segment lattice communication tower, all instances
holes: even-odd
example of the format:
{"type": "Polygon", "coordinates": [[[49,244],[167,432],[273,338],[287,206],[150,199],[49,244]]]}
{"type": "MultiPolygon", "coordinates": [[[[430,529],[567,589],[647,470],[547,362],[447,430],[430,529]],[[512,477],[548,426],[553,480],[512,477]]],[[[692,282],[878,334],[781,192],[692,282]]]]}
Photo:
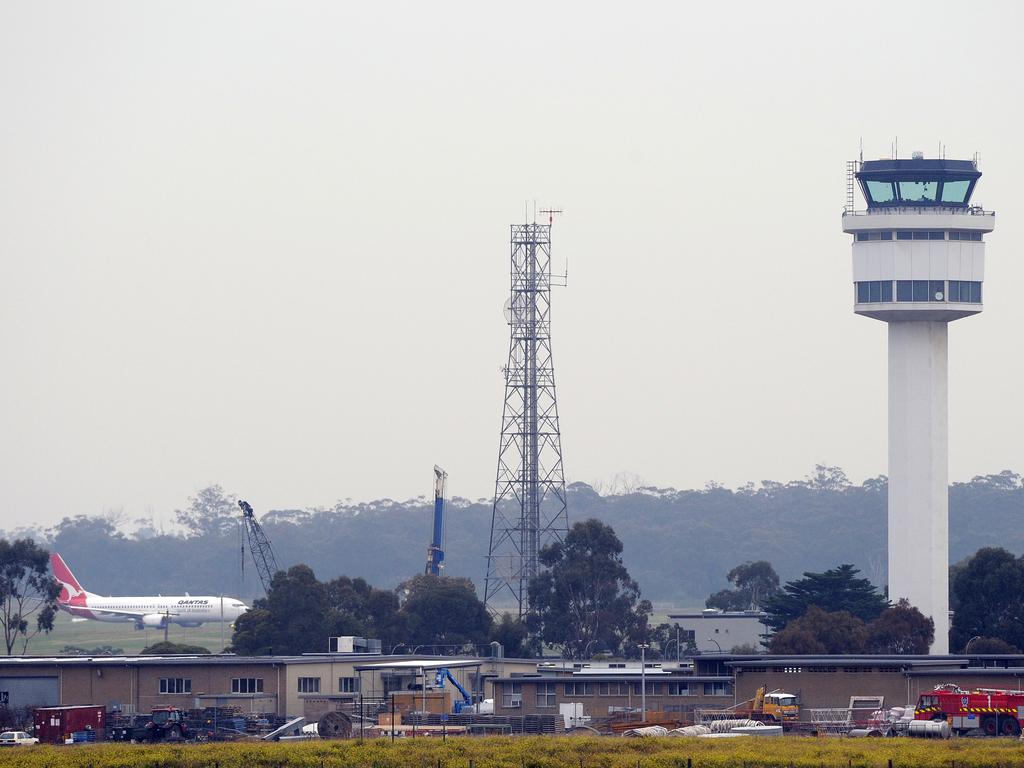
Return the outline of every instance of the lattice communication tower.
{"type": "Polygon", "coordinates": [[[551,286],[565,284],[560,275],[552,279],[551,242],[551,217],[547,224],[529,223],[511,225],[511,291],[504,310],[510,329],[509,356],[504,373],[506,382],[485,588],[485,602],[492,614],[510,606],[520,618],[528,611],[528,583],[539,572],[538,551],[547,544],[564,538],[569,529],[551,342],[551,286]]]}

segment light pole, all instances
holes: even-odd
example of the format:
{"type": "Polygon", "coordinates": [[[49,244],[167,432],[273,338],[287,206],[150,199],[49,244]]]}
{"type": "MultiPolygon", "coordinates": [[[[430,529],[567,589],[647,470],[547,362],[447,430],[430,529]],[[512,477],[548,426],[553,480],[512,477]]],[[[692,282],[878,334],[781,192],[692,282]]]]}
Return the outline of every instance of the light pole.
{"type": "MultiPolygon", "coordinates": [[[[669,640],[669,641],[666,645],[666,650],[675,642],[677,648],[677,652],[676,656],[677,664],[679,661],[679,657],[678,638],[669,640]]],[[[666,651],[665,658],[667,659],[668,655],[666,651]]]]}
{"type": "Polygon", "coordinates": [[[711,637],[710,637],[706,639],[710,642],[716,643],[715,644],[719,653],[722,653],[722,649],[718,641],[711,637]]]}
{"type": "Polygon", "coordinates": [[[646,684],[645,680],[646,676],[645,651],[651,646],[647,643],[643,643],[638,646],[641,651],[641,725],[646,721],[646,684]]]}
{"type": "Polygon", "coordinates": [[[964,654],[968,654],[971,644],[980,639],[982,639],[982,636],[973,636],[966,644],[964,650],[964,654]]]}

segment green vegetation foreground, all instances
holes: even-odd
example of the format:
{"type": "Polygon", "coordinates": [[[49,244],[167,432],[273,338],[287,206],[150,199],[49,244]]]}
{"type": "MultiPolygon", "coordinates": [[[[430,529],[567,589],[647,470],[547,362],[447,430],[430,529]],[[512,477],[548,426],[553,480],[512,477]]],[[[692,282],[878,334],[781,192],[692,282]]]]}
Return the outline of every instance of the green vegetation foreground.
{"type": "Polygon", "coordinates": [[[1024,764],[1024,746],[1014,739],[956,739],[949,741],[906,739],[777,738],[724,740],[669,738],[499,737],[461,738],[424,738],[389,741],[325,741],[290,743],[239,743],[184,745],[103,744],[90,746],[13,748],[3,753],[4,768],[126,768],[145,765],[154,768],[328,768],[520,768],[683,768],[690,764],[695,768],[756,768],[771,766],[802,768],[888,767],[890,759],[893,768],[998,768],[1024,764]]]}

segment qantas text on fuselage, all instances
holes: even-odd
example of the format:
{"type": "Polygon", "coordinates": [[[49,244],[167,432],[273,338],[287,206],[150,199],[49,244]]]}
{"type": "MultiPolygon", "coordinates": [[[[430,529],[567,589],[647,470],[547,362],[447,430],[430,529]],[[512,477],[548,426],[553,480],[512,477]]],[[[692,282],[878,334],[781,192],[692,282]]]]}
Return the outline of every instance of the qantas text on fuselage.
{"type": "Polygon", "coordinates": [[[162,628],[169,623],[193,627],[209,622],[232,622],[248,610],[248,606],[236,598],[209,596],[143,596],[105,597],[88,592],[81,586],[59,554],[53,553],[51,557],[51,567],[55,578],[62,587],[58,602],[60,608],[78,619],[90,619],[108,622],[133,622],[137,628],[162,628]]]}

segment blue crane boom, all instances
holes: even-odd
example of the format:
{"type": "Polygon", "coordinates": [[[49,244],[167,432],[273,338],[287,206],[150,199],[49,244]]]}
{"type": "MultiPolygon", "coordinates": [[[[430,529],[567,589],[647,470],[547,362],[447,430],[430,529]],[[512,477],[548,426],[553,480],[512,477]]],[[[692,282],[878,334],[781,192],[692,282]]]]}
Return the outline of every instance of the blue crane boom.
{"type": "Polygon", "coordinates": [[[442,689],[445,687],[445,680],[449,680],[462,696],[462,701],[456,701],[453,707],[454,713],[458,714],[465,708],[470,708],[473,704],[471,696],[452,674],[448,668],[441,668],[436,671],[435,680],[436,685],[442,689]]]}
{"type": "Polygon", "coordinates": [[[447,473],[435,464],[434,469],[435,478],[434,487],[435,491],[433,523],[431,543],[428,547],[425,574],[439,576],[444,566],[444,524],[445,500],[447,473]]]}

